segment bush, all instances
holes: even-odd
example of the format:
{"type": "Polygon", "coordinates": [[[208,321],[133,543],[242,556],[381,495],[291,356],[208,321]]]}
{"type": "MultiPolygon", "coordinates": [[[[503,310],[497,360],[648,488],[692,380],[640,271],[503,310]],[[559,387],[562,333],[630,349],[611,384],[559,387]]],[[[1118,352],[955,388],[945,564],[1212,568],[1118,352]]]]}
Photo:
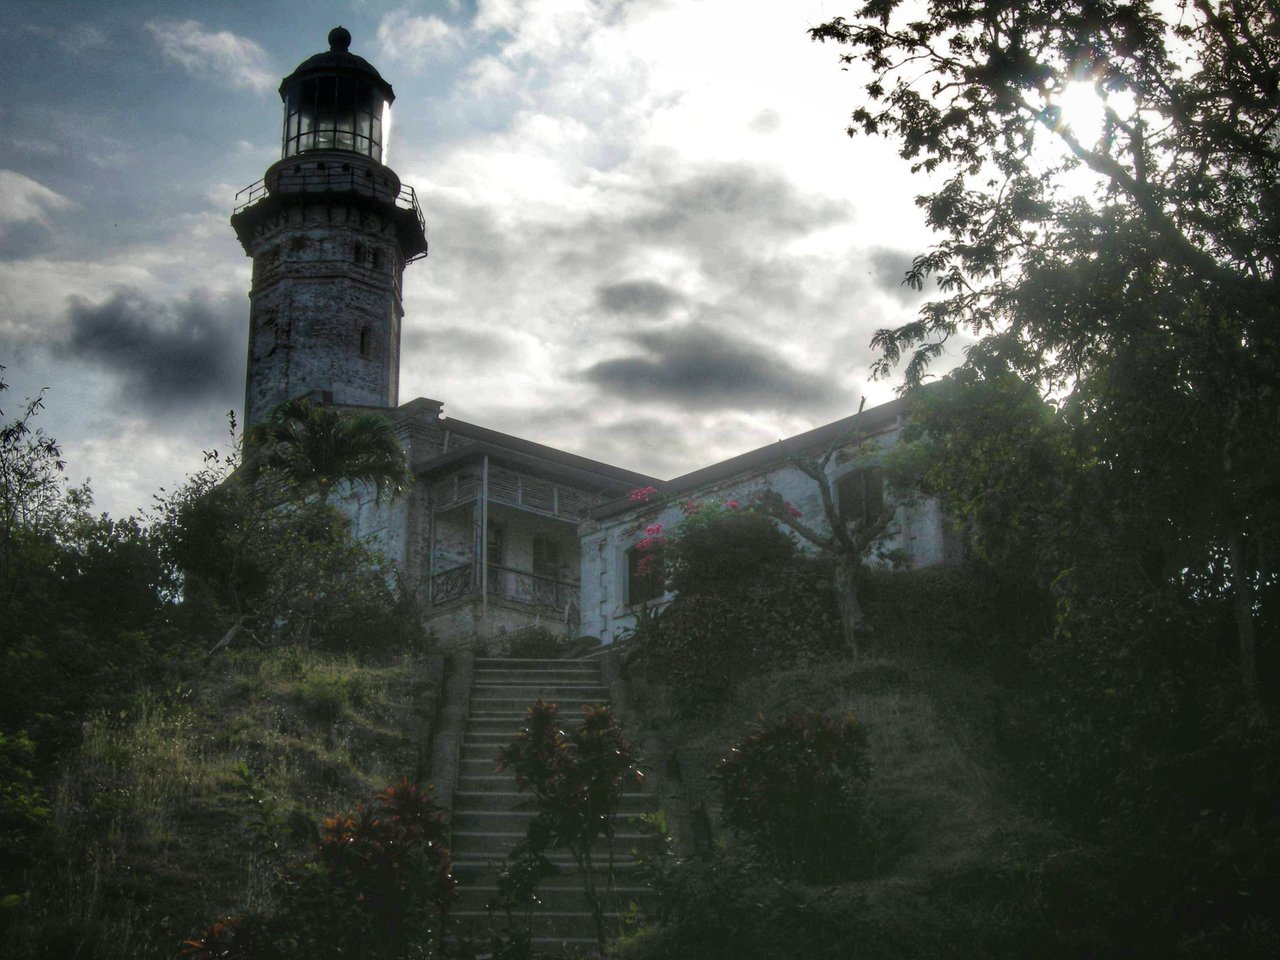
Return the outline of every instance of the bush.
{"type": "Polygon", "coordinates": [[[299,686],[299,695],[308,710],[322,720],[331,723],[341,718],[349,707],[359,707],[370,700],[369,682],[362,674],[318,673],[304,677],[299,686]]]}
{"type": "Polygon", "coordinates": [[[354,813],[326,819],[315,859],[289,871],[279,897],[282,907],[275,915],[225,918],[183,944],[182,956],[199,960],[273,960],[298,957],[319,958],[378,957],[401,958],[430,956],[430,941],[457,896],[449,852],[445,847],[447,813],[437,806],[429,791],[403,781],[376,794],[370,806],[358,805],[354,813]]]}
{"type": "Polygon", "coordinates": [[[705,595],[730,596],[747,594],[766,572],[795,558],[798,550],[794,541],[765,514],[741,510],[722,511],[704,506],[693,512],[681,523],[668,550],[668,588],[680,595],[705,595]]]}
{"type": "Polygon", "coordinates": [[[735,744],[717,769],[724,823],[787,876],[832,879],[848,876],[857,862],[856,851],[870,766],[865,732],[850,713],[838,720],[814,711],[802,712],[768,724],[762,716],[747,737],[735,744]]]}
{"type": "Polygon", "coordinates": [[[564,635],[555,633],[545,627],[535,625],[516,630],[508,634],[502,639],[501,646],[505,651],[505,655],[513,658],[552,659],[563,657],[577,642],[564,635]]]}
{"type": "Polygon", "coordinates": [[[686,509],[687,516],[660,547],[668,573],[668,585],[677,595],[663,611],[642,621],[636,632],[637,646],[630,660],[668,684],[676,708],[688,713],[725,703],[736,684],[745,677],[804,665],[838,652],[841,647],[840,623],[827,564],[802,553],[794,541],[763,513],[703,505],[686,509]]]}

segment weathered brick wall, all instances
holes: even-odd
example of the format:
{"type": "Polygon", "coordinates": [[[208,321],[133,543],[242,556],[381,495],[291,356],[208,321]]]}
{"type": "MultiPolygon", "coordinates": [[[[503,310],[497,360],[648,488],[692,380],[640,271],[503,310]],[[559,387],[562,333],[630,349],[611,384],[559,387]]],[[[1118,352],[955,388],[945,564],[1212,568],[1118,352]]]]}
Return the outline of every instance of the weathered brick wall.
{"type": "Polygon", "coordinates": [[[395,407],[398,402],[402,260],[392,220],[366,207],[321,201],[285,207],[258,228],[254,236],[248,368],[245,410],[246,425],[253,426],[282,401],[314,391],[331,391],[334,403],[395,407]]]}

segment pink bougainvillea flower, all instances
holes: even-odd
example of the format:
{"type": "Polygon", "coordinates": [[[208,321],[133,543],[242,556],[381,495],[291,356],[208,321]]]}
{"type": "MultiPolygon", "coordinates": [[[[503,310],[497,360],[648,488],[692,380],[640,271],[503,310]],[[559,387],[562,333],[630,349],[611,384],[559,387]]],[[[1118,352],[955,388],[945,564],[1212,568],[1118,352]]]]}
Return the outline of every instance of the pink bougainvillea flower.
{"type": "Polygon", "coordinates": [[[802,516],[802,512],[793,506],[790,501],[784,501],[784,505],[789,515],[793,518],[798,518],[802,516]]]}
{"type": "Polygon", "coordinates": [[[629,491],[628,496],[631,501],[638,502],[647,502],[653,495],[657,493],[657,488],[652,486],[646,486],[648,487],[638,488],[629,491]]]}
{"type": "Polygon", "coordinates": [[[730,509],[734,510],[738,509],[739,505],[737,501],[732,499],[726,500],[726,506],[730,509]]]}
{"type": "Polygon", "coordinates": [[[663,524],[657,523],[646,528],[646,535],[649,537],[654,537],[660,534],[663,529],[663,524]]]}
{"type": "Polygon", "coordinates": [[[682,505],[682,512],[687,516],[691,515],[697,511],[700,507],[699,501],[689,500],[682,505]]]}

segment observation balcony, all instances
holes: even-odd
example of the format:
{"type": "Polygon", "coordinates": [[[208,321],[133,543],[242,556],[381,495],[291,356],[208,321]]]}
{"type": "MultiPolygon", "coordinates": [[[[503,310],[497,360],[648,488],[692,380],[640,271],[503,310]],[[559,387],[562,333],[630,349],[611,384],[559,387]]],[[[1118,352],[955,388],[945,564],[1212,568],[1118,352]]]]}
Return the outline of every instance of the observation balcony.
{"type": "Polygon", "coordinates": [[[247,250],[245,230],[251,230],[260,218],[281,205],[318,202],[359,202],[383,208],[390,207],[397,222],[397,229],[406,264],[427,256],[427,243],[425,217],[412,187],[402,184],[393,171],[372,159],[344,151],[311,151],[304,155],[286,158],[273,165],[260,180],[240,190],[236,195],[231,221],[247,250]]]}

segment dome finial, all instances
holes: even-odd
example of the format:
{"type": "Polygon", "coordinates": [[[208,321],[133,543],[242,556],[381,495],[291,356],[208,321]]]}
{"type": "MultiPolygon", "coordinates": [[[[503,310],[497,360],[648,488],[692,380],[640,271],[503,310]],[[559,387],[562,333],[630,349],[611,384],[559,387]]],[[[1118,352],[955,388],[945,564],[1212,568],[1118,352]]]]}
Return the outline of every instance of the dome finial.
{"type": "Polygon", "coordinates": [[[336,52],[347,52],[351,43],[351,36],[350,32],[340,25],[329,32],[328,39],[331,51],[336,52]]]}

